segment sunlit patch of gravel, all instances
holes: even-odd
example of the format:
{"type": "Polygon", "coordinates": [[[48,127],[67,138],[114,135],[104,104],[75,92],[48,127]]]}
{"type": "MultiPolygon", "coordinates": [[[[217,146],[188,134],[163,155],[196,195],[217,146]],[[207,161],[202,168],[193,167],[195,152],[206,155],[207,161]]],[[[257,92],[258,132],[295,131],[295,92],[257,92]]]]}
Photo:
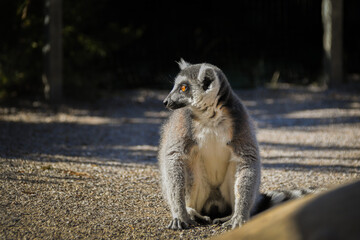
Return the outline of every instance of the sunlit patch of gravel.
{"type": "MultiPolygon", "coordinates": [[[[162,198],[159,185],[159,172],[156,158],[160,126],[169,114],[163,109],[161,101],[166,95],[166,91],[149,91],[143,90],[124,93],[118,96],[106,98],[90,104],[78,103],[68,103],[53,108],[41,102],[22,101],[17,104],[4,104],[0,106],[0,238],[5,239],[39,238],[52,239],[202,239],[227,231],[216,225],[204,225],[181,231],[166,230],[171,218],[169,210],[162,198]]],[[[263,167],[261,191],[313,187],[324,188],[360,178],[360,96],[353,90],[324,91],[320,89],[298,88],[288,88],[236,91],[247,106],[257,125],[263,167]]]]}

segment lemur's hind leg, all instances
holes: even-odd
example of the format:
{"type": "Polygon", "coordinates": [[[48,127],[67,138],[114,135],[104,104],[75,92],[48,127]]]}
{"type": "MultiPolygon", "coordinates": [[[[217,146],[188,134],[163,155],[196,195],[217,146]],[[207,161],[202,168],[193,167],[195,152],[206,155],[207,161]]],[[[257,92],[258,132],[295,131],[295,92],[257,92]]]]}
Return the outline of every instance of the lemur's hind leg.
{"type": "MultiPolygon", "coordinates": [[[[191,220],[198,220],[203,221],[207,223],[211,223],[211,217],[200,214],[201,210],[209,196],[210,192],[210,187],[207,182],[205,177],[203,175],[202,168],[203,170],[202,161],[195,161],[192,171],[193,178],[191,178],[187,174],[187,186],[189,187],[188,191],[188,200],[186,206],[186,208],[191,220]]],[[[192,156],[193,159],[198,158],[197,154],[192,156]]]]}

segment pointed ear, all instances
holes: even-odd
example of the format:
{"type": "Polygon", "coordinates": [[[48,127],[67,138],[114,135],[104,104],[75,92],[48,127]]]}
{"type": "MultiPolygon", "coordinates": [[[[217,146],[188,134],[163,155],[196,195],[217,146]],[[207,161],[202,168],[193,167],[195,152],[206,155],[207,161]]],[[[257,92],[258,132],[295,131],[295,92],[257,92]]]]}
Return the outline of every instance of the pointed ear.
{"type": "Polygon", "coordinates": [[[187,62],[182,58],[181,58],[179,62],[176,63],[179,65],[179,66],[181,70],[182,70],[189,66],[191,64],[187,62]]]}
{"type": "Polygon", "coordinates": [[[206,64],[202,64],[199,70],[198,77],[198,79],[201,83],[203,90],[205,91],[209,89],[210,85],[215,79],[217,77],[215,77],[216,75],[213,69],[207,65],[206,64]]]}

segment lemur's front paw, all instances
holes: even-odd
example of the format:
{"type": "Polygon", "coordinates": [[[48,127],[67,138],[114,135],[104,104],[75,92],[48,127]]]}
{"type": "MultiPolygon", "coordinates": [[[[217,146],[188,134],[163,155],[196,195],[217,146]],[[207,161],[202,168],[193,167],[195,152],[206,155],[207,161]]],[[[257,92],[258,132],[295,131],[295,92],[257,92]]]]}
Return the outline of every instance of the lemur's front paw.
{"type": "Polygon", "coordinates": [[[169,229],[176,230],[181,230],[189,228],[191,226],[195,226],[196,224],[196,222],[190,219],[186,221],[178,219],[179,218],[173,218],[168,226],[169,229]]]}
{"type": "Polygon", "coordinates": [[[238,228],[236,227],[241,227],[246,221],[239,218],[233,218],[235,217],[231,218],[228,222],[227,220],[226,222],[222,224],[222,227],[226,228],[230,228],[231,227],[233,229],[238,228]]]}

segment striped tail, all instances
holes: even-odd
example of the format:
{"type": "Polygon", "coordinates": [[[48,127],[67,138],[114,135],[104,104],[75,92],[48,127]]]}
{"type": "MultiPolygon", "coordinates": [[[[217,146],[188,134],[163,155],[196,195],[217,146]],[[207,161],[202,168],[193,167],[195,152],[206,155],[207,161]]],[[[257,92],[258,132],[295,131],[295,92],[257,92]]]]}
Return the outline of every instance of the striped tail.
{"type": "Polygon", "coordinates": [[[310,188],[306,189],[302,189],[286,190],[280,191],[282,190],[270,191],[265,193],[261,193],[258,198],[256,202],[255,207],[252,209],[251,216],[253,216],[268,209],[278,205],[289,200],[301,198],[302,197],[309,194],[319,192],[314,188],[310,188]]]}

